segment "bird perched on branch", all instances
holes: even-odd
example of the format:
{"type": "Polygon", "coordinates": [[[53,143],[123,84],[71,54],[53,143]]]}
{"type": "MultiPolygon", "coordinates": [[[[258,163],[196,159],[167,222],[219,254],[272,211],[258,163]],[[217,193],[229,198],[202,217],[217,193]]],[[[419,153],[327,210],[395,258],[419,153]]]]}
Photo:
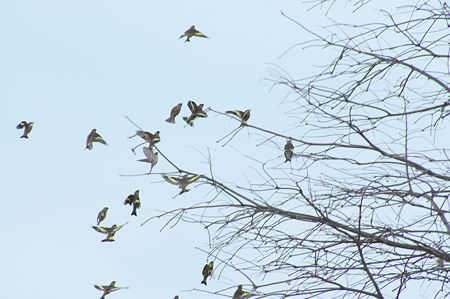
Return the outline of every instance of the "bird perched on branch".
{"type": "Polygon", "coordinates": [[[247,124],[247,122],[250,117],[250,109],[248,109],[243,112],[244,111],[236,110],[226,111],[226,113],[235,115],[236,116],[241,120],[241,124],[243,125],[247,124]]]}
{"type": "Polygon", "coordinates": [[[175,185],[178,185],[181,190],[179,194],[180,195],[183,193],[188,192],[187,186],[200,178],[200,175],[186,175],[186,174],[182,176],[173,176],[163,175],[163,178],[168,182],[175,185]]]}
{"type": "Polygon", "coordinates": [[[115,233],[119,230],[125,225],[128,223],[124,223],[126,224],[120,225],[115,224],[110,227],[98,226],[92,226],[93,229],[100,233],[105,234],[107,235],[105,239],[102,240],[102,242],[113,242],[115,241],[113,237],[114,237],[115,233]]]}
{"type": "Polygon", "coordinates": [[[107,215],[108,209],[108,207],[104,207],[98,214],[97,219],[97,225],[98,225],[103,221],[104,221],[107,215]]]}
{"type": "Polygon", "coordinates": [[[183,117],[183,120],[185,120],[187,124],[191,126],[192,128],[194,125],[194,123],[193,123],[196,118],[203,118],[207,117],[207,114],[203,109],[204,104],[200,104],[198,105],[193,101],[188,101],[188,104],[187,104],[191,112],[191,115],[188,117],[183,117]]]}
{"type": "Polygon", "coordinates": [[[20,137],[20,138],[24,138],[28,139],[29,138],[28,135],[31,131],[33,127],[34,123],[34,122],[21,121],[16,127],[18,129],[24,129],[23,135],[21,136],[20,137]]]}
{"type": "Polygon", "coordinates": [[[203,279],[201,282],[202,284],[207,285],[207,279],[210,275],[211,276],[214,266],[214,262],[212,261],[208,262],[210,263],[205,264],[202,271],[203,279]]]}
{"type": "Polygon", "coordinates": [[[133,206],[133,209],[131,215],[137,216],[137,208],[138,210],[141,206],[141,204],[139,194],[139,190],[137,190],[133,193],[135,194],[131,194],[125,199],[124,204],[125,205],[127,205],[128,204],[133,206]]]}
{"type": "Polygon", "coordinates": [[[185,43],[186,42],[190,42],[190,38],[196,36],[196,37],[209,38],[201,32],[197,30],[196,29],[194,25],[189,28],[189,29],[185,31],[185,33],[180,36],[179,39],[186,37],[185,43]]]}
{"type": "Polygon", "coordinates": [[[292,158],[294,149],[294,146],[291,139],[288,139],[287,142],[284,147],[284,153],[285,159],[286,157],[285,163],[289,161],[290,162],[292,158]]]}
{"type": "Polygon", "coordinates": [[[154,152],[152,148],[150,147],[145,147],[144,145],[143,150],[143,152],[146,157],[145,159],[140,159],[136,161],[146,162],[151,164],[151,167],[150,172],[152,171],[153,167],[157,164],[158,160],[158,152],[154,152]]]}
{"type": "Polygon", "coordinates": [[[169,123],[175,123],[175,117],[179,115],[180,112],[182,107],[182,103],[179,103],[171,109],[170,116],[165,121],[169,123]]]}
{"type": "Polygon", "coordinates": [[[96,142],[101,143],[105,145],[107,145],[107,142],[103,139],[101,135],[97,133],[96,129],[92,129],[92,130],[87,137],[86,144],[86,149],[91,150],[92,150],[93,146],[93,142],[96,142]]]}
{"type": "Polygon", "coordinates": [[[243,289],[242,285],[238,285],[238,287],[234,294],[232,298],[233,299],[249,298],[252,294],[251,292],[243,290],[243,289]]]}
{"type": "Polygon", "coordinates": [[[116,281],[112,281],[109,285],[94,285],[95,288],[101,291],[103,291],[103,293],[100,299],[105,299],[105,296],[111,293],[112,292],[122,289],[125,289],[129,287],[119,287],[115,285],[116,281]]]}

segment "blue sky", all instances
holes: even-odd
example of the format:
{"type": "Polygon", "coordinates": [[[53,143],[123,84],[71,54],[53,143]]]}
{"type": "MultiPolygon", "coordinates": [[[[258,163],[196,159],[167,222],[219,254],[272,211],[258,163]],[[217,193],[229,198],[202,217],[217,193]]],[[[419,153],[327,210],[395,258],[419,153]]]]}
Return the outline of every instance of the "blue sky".
{"type": "MultiPolygon", "coordinates": [[[[162,181],[161,176],[123,177],[118,175],[148,172],[148,166],[135,160],[143,157],[140,148],[134,156],[130,150],[139,140],[128,140],[137,129],[125,119],[125,114],[149,132],[161,131],[160,149],[182,167],[196,173],[208,173],[208,166],[201,154],[211,147],[216,174],[225,181],[236,183],[244,179],[243,172],[249,170],[242,157],[233,150],[233,146],[262,159],[281,159],[281,151],[274,143],[261,148],[254,146],[262,139],[244,130],[224,149],[215,142],[235,127],[237,123],[211,113],[209,118],[198,120],[194,128],[184,127],[180,117],[188,114],[185,102],[192,100],[221,111],[252,108],[252,122],[277,131],[286,131],[292,122],[284,113],[290,108],[280,105],[287,90],[270,88],[268,68],[270,63],[279,64],[305,77],[315,71],[312,60],[321,65],[320,54],[311,52],[305,57],[295,50],[279,58],[293,44],[311,38],[280,14],[282,10],[312,27],[324,20],[319,10],[307,11],[307,6],[298,1],[140,1],[107,0],[83,1],[39,1],[7,0],[0,3],[0,61],[1,132],[3,139],[0,158],[3,172],[0,196],[3,200],[0,216],[2,239],[0,298],[14,299],[97,298],[102,294],[92,286],[116,280],[118,285],[131,287],[108,296],[112,298],[172,298],[178,293],[181,299],[212,297],[207,294],[189,291],[195,288],[214,291],[226,288],[234,289],[244,278],[232,271],[223,271],[219,281],[215,275],[206,288],[201,283],[201,270],[208,257],[195,246],[207,247],[208,236],[200,226],[183,224],[160,234],[163,221],[153,221],[142,227],[141,223],[158,210],[166,210],[194,203],[209,192],[207,186],[199,186],[181,197],[172,198],[179,189],[162,181]],[[92,230],[97,214],[105,205],[110,208],[105,225],[128,223],[117,235],[114,243],[101,243],[102,236],[92,230]],[[135,189],[141,189],[142,206],[137,218],[130,216],[131,208],[121,203],[135,189]],[[86,135],[95,127],[110,145],[95,144],[92,152],[84,150],[86,135]],[[193,24],[211,39],[192,39],[191,44],[177,38],[193,24]],[[14,128],[22,120],[34,121],[35,125],[29,140],[19,139],[21,132],[14,128]],[[180,101],[185,104],[176,125],[165,124],[171,108],[180,101]]],[[[161,159],[154,172],[174,171],[168,163],[161,159]]]]}

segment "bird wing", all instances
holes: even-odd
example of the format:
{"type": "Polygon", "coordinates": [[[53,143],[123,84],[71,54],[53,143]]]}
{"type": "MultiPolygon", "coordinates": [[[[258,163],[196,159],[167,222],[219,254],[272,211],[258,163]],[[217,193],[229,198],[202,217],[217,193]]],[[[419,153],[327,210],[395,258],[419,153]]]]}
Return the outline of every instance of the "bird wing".
{"type": "Polygon", "coordinates": [[[92,226],[93,229],[100,233],[107,234],[108,232],[108,228],[103,226],[92,226]]]}
{"type": "Polygon", "coordinates": [[[193,34],[198,37],[209,38],[201,32],[199,31],[197,31],[193,34]]]}
{"type": "Polygon", "coordinates": [[[179,177],[169,176],[163,175],[163,178],[168,182],[175,185],[179,185],[180,179],[179,177]]]}
{"type": "Polygon", "coordinates": [[[193,101],[188,101],[188,104],[187,104],[189,108],[192,113],[195,113],[198,108],[197,104],[193,101]]]}
{"type": "Polygon", "coordinates": [[[93,141],[101,143],[106,145],[107,144],[105,140],[102,138],[100,134],[96,133],[95,134],[93,137],[93,141]]]}
{"type": "Polygon", "coordinates": [[[189,184],[197,180],[202,176],[200,175],[194,175],[192,176],[187,178],[187,181],[189,184]]]}

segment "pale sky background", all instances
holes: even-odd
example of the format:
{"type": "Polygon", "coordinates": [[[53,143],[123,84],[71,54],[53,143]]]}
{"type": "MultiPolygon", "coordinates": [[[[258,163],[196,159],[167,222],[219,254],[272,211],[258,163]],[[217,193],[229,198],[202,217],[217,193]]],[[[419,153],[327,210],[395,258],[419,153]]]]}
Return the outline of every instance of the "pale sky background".
{"type": "MultiPolygon", "coordinates": [[[[101,293],[92,286],[116,280],[118,285],[131,287],[114,293],[106,298],[156,298],[205,299],[214,296],[188,290],[205,288],[201,283],[201,270],[208,257],[194,246],[207,247],[208,236],[200,226],[183,224],[160,233],[164,221],[153,221],[141,227],[142,222],[159,210],[166,210],[194,203],[208,193],[209,187],[199,186],[181,197],[172,198],[179,189],[162,181],[161,176],[123,177],[118,175],[148,172],[149,166],[135,160],[143,158],[140,148],[134,156],[129,149],[141,141],[126,139],[137,129],[123,117],[127,115],[149,132],[161,131],[160,149],[181,167],[197,173],[208,173],[208,166],[199,152],[207,153],[207,146],[211,147],[216,175],[225,181],[241,182],[247,163],[231,148],[234,146],[263,160],[278,158],[283,153],[273,146],[257,147],[258,137],[249,138],[245,129],[224,149],[215,141],[236,127],[237,123],[211,113],[209,118],[197,120],[194,128],[185,127],[180,117],[188,114],[186,102],[192,100],[221,111],[252,108],[251,122],[283,133],[294,122],[284,114],[291,107],[281,105],[287,89],[270,89],[268,63],[284,66],[295,75],[306,76],[318,71],[312,66],[325,63],[318,51],[307,56],[295,50],[279,58],[290,46],[311,38],[280,14],[280,9],[314,29],[325,19],[321,10],[306,11],[309,6],[299,1],[169,1],[113,0],[41,1],[7,0],[0,3],[0,95],[2,143],[0,161],[2,172],[0,222],[1,241],[0,268],[0,299],[100,298],[101,293]],[[116,234],[115,243],[101,243],[102,236],[92,230],[97,214],[105,206],[111,208],[104,225],[130,223],[116,234]],[[127,195],[140,188],[142,205],[137,218],[130,216],[131,208],[122,204],[127,195]],[[93,152],[84,149],[86,136],[95,127],[110,145],[94,144],[93,152]],[[193,24],[211,39],[193,38],[190,44],[177,38],[193,24]],[[19,139],[22,132],[14,128],[22,120],[35,121],[29,140],[19,139]],[[174,126],[164,122],[173,106],[183,101],[183,109],[174,126]]],[[[232,288],[246,280],[238,274],[229,271],[209,281],[207,289],[211,291],[232,288]]],[[[174,171],[172,167],[160,158],[154,172],[174,171]]],[[[285,140],[277,140],[281,148],[285,140]]]]}

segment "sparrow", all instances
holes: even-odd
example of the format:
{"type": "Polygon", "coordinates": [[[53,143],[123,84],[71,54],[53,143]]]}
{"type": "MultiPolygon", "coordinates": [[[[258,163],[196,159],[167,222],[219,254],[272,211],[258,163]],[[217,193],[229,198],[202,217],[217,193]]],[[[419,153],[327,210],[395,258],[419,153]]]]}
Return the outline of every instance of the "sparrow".
{"type": "Polygon", "coordinates": [[[30,122],[22,121],[15,127],[18,129],[24,129],[23,135],[19,138],[29,138],[28,135],[31,131],[33,127],[34,123],[35,122],[30,122]]]}
{"type": "Polygon", "coordinates": [[[107,215],[108,209],[108,207],[104,207],[98,214],[97,219],[97,225],[98,225],[103,221],[104,221],[107,215]]]}
{"type": "Polygon", "coordinates": [[[209,38],[201,32],[197,30],[196,30],[195,26],[191,26],[188,30],[186,30],[184,34],[183,34],[178,38],[180,39],[184,37],[186,37],[186,38],[185,42],[190,42],[190,38],[194,36],[198,37],[207,38],[209,38]]]}
{"type": "Polygon", "coordinates": [[[175,118],[180,112],[182,107],[182,103],[179,103],[171,109],[170,116],[165,121],[169,123],[175,123],[175,118]]]}
{"type": "Polygon", "coordinates": [[[250,109],[248,109],[244,111],[245,112],[238,110],[226,111],[226,113],[235,115],[236,116],[241,120],[241,124],[243,125],[247,124],[247,122],[250,117],[250,109]]]}
{"type": "Polygon", "coordinates": [[[208,265],[208,263],[204,266],[202,271],[203,279],[201,282],[202,284],[207,285],[206,279],[207,281],[207,279],[211,274],[213,270],[214,266],[214,262],[212,261],[210,261],[208,265]]]}
{"type": "Polygon", "coordinates": [[[249,298],[251,296],[251,292],[243,290],[242,285],[238,285],[238,287],[233,296],[232,299],[249,298]]]}
{"type": "Polygon", "coordinates": [[[86,149],[91,150],[92,150],[93,146],[93,142],[97,142],[107,145],[107,143],[96,131],[96,129],[92,129],[92,130],[88,136],[86,142],[86,149]]]}
{"type": "Polygon", "coordinates": [[[292,158],[294,149],[294,145],[292,144],[292,140],[290,139],[288,139],[287,142],[284,147],[284,155],[286,159],[285,163],[289,161],[290,162],[292,158]]]}
{"type": "Polygon", "coordinates": [[[175,177],[177,176],[171,176],[163,175],[163,178],[168,182],[175,185],[178,185],[181,190],[179,194],[180,195],[183,193],[188,192],[187,186],[195,181],[200,178],[200,175],[191,175],[191,176],[184,174],[186,175],[175,177]]]}
{"type": "Polygon", "coordinates": [[[139,194],[139,190],[137,190],[133,193],[135,194],[131,194],[125,199],[124,204],[125,205],[127,205],[128,204],[133,206],[133,209],[131,215],[137,216],[137,209],[139,209],[141,205],[139,194]]]}
{"type": "Polygon", "coordinates": [[[94,285],[95,288],[103,292],[102,297],[101,295],[100,299],[105,299],[105,296],[111,293],[112,292],[122,289],[129,288],[127,287],[119,287],[115,285],[116,281],[112,281],[109,285],[94,285]]]}
{"type": "Polygon", "coordinates": [[[146,162],[151,164],[151,167],[150,172],[152,171],[153,167],[157,164],[158,160],[158,152],[154,152],[152,148],[150,147],[145,147],[144,145],[143,150],[143,152],[146,157],[145,159],[140,159],[136,161],[146,162]]]}
{"type": "Polygon", "coordinates": [[[194,125],[194,120],[199,117],[203,118],[207,117],[207,115],[205,111],[203,109],[204,104],[200,104],[198,105],[193,101],[188,101],[188,104],[187,104],[191,112],[191,115],[188,117],[183,117],[183,120],[185,120],[187,124],[191,126],[192,128],[194,125]]]}
{"type": "Polygon", "coordinates": [[[126,224],[120,225],[115,224],[110,227],[98,226],[92,226],[93,229],[100,233],[106,234],[107,235],[105,239],[102,240],[102,242],[113,242],[115,241],[113,237],[114,237],[115,233],[119,230],[125,225],[128,223],[124,223],[126,224]]]}

